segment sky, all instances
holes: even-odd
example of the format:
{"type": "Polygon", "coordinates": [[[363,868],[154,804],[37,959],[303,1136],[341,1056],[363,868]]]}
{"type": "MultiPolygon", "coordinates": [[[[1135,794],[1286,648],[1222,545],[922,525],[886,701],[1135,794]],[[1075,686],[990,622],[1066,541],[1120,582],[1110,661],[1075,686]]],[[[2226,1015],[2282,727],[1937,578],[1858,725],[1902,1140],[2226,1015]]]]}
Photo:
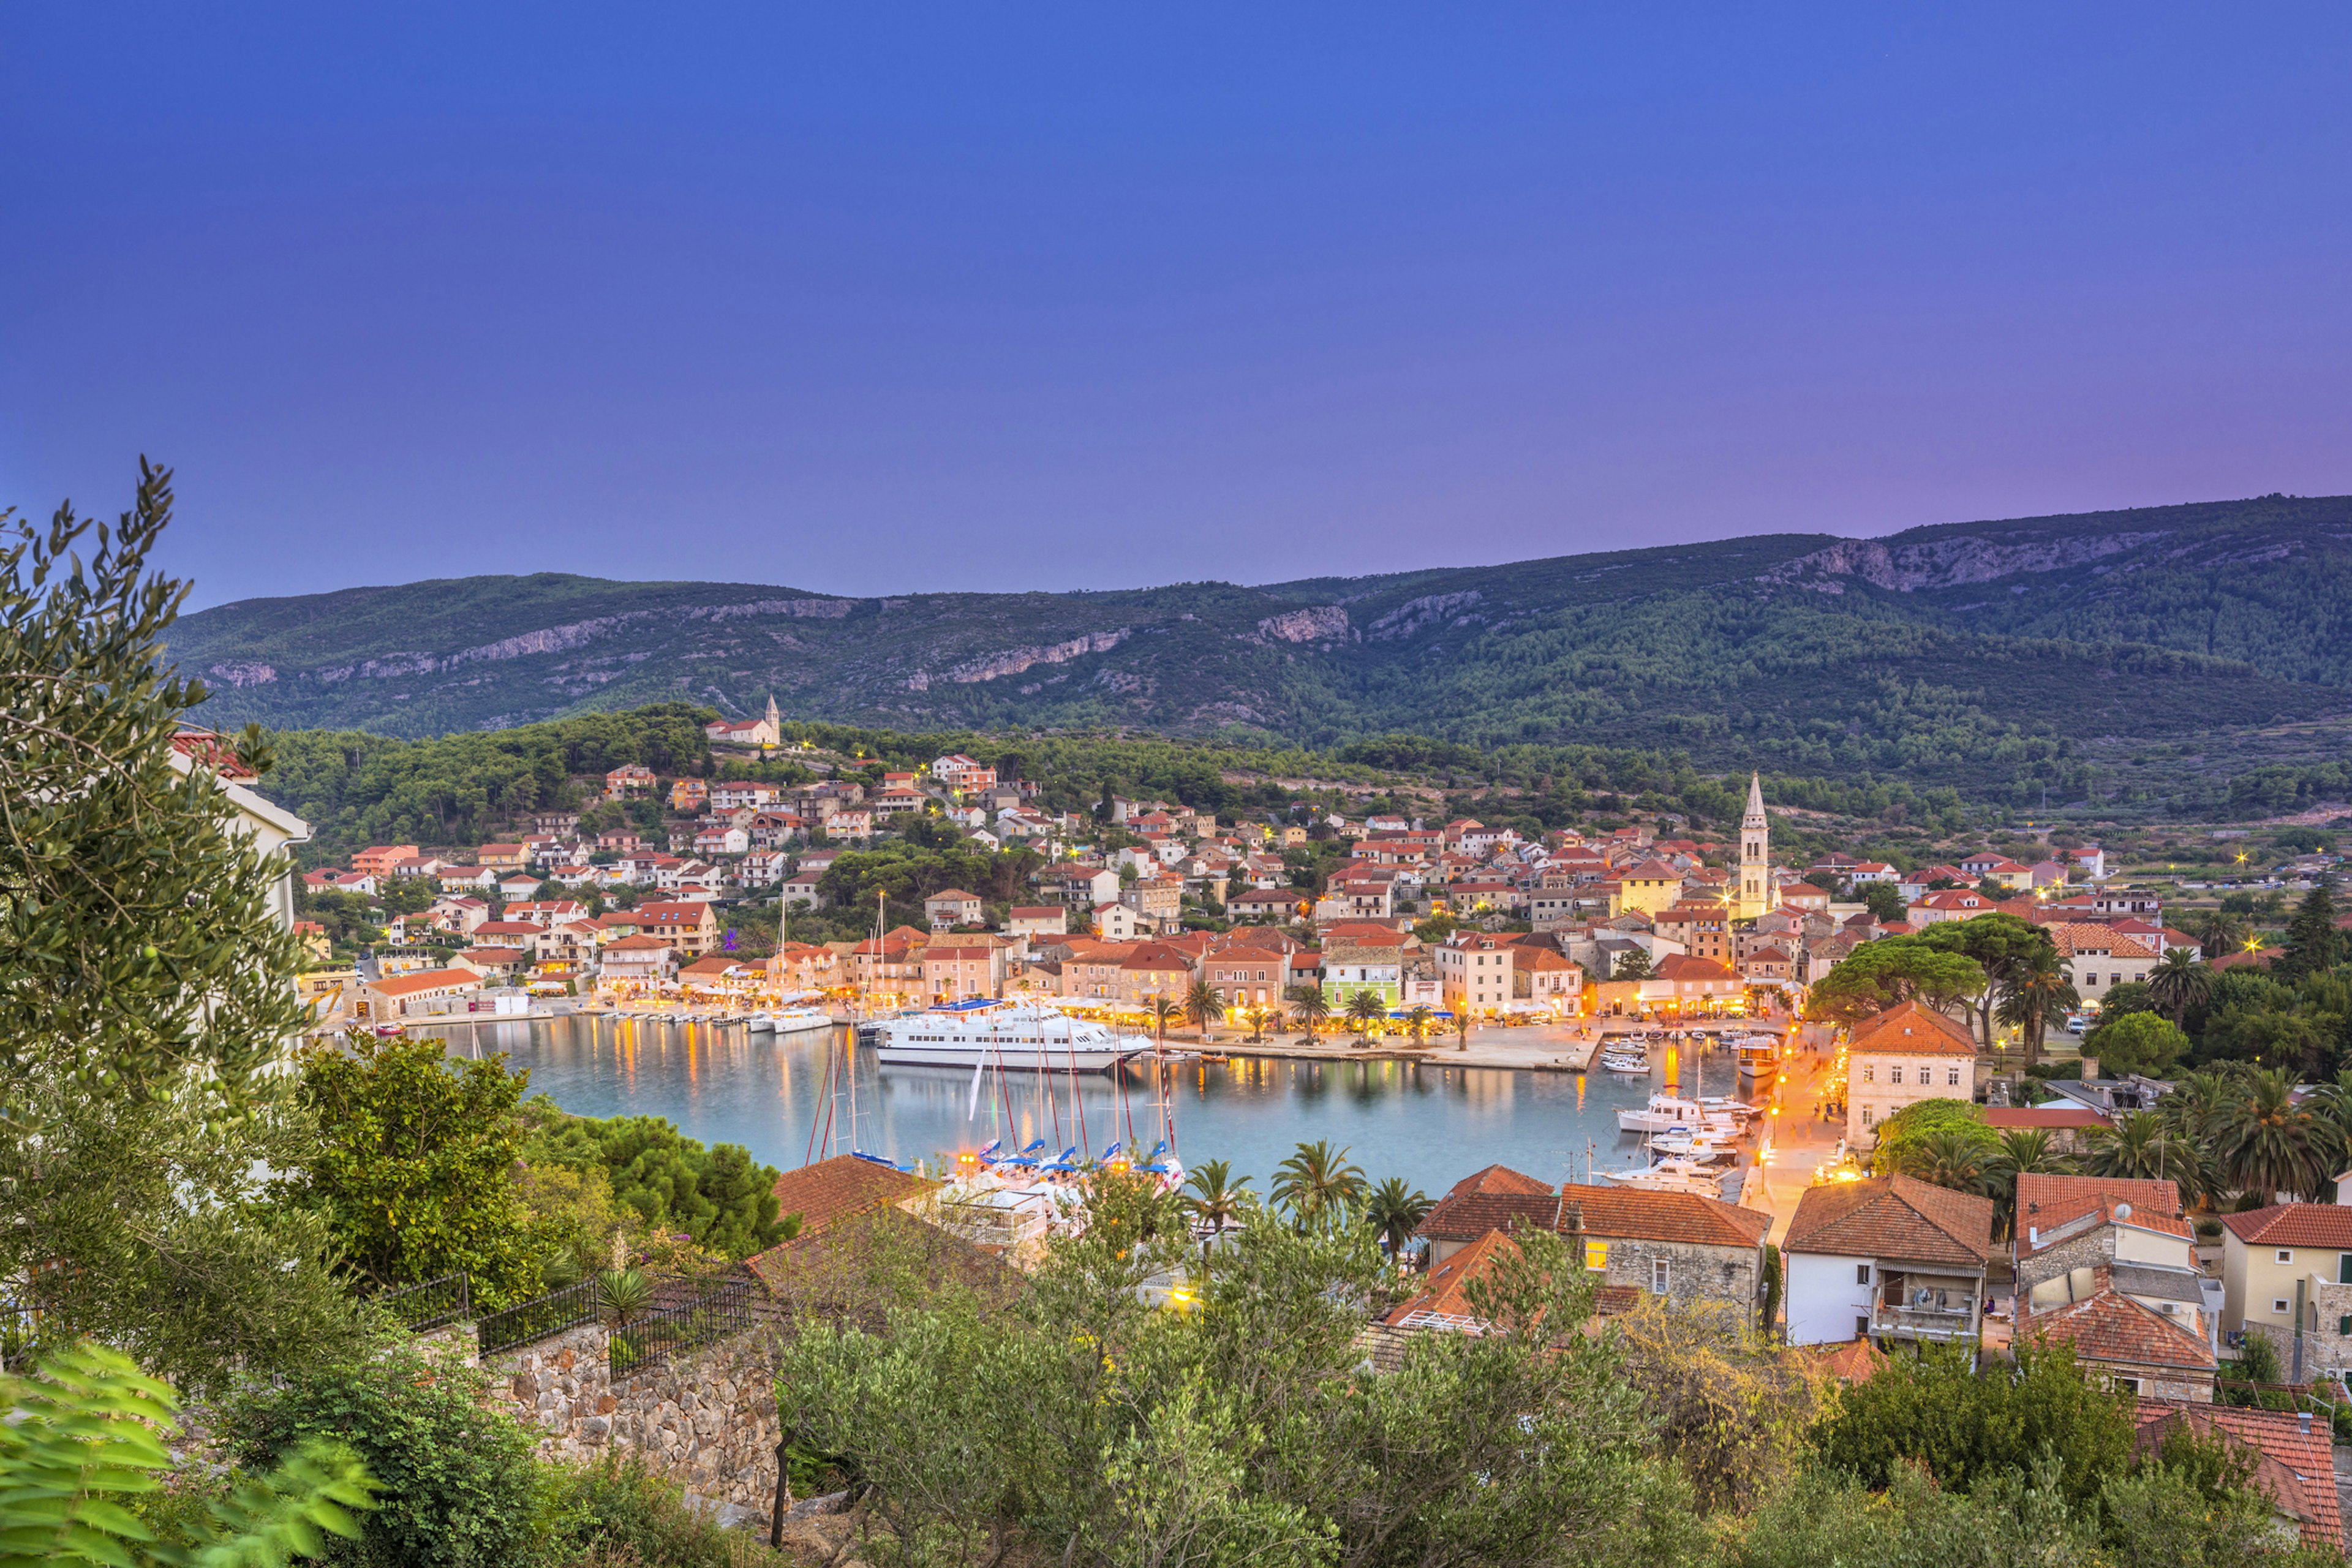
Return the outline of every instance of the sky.
{"type": "Polygon", "coordinates": [[[1076,588],[1373,573],[1796,530],[1864,536],[1928,523],[2352,487],[2352,6],[1184,5],[145,6],[11,0],[0,21],[0,505],[120,511],[142,454],[176,468],[179,508],[163,563],[196,582],[194,604],[489,572],[772,583],[832,593],[1076,588]]]}

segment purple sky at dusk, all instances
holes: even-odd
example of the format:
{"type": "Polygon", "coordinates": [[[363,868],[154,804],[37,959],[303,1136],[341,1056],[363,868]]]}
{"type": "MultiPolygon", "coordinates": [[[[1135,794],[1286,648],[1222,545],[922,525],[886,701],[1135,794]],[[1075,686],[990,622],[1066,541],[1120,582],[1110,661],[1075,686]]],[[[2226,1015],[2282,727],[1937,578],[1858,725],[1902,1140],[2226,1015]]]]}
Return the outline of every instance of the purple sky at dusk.
{"type": "Polygon", "coordinates": [[[1402,570],[1784,530],[1871,533],[1930,522],[2352,487],[2352,14],[2343,5],[1912,7],[392,6],[12,5],[0,12],[0,504],[120,510],[142,451],[178,468],[182,513],[166,564],[197,578],[197,603],[488,571],[772,582],[831,592],[1091,587],[1402,570]]]}

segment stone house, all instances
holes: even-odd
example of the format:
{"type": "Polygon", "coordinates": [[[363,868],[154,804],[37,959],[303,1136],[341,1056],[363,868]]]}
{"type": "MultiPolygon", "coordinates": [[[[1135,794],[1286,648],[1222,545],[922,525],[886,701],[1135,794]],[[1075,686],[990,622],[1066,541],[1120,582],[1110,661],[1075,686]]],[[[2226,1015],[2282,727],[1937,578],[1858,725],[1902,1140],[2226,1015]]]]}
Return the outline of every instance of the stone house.
{"type": "Polygon", "coordinates": [[[1607,1286],[1642,1290],[1679,1301],[1731,1301],[1752,1314],[1760,1310],[1763,1293],[1763,1250],[1771,1215],[1694,1194],[1642,1191],[1609,1185],[1563,1184],[1557,1228],[1607,1286]]]}
{"type": "Polygon", "coordinates": [[[1558,1226],[1562,1199],[1550,1184],[1494,1163],[1458,1181],[1433,1208],[1415,1234],[1428,1243],[1433,1269],[1492,1231],[1508,1231],[1524,1225],[1550,1230],[1558,1226]]]}
{"type": "Polygon", "coordinates": [[[2211,1403],[2218,1357],[2212,1344],[2120,1287],[2123,1278],[2138,1271],[2160,1276],[2162,1271],[2102,1267],[2078,1268],[2033,1287],[2015,1331],[2020,1342],[2070,1343],[2079,1365],[2111,1387],[2134,1395],[2196,1403],[2211,1403]]]}
{"type": "Polygon", "coordinates": [[[924,900],[927,919],[934,928],[980,924],[983,918],[983,902],[978,896],[957,888],[950,888],[931,895],[924,900]]]}

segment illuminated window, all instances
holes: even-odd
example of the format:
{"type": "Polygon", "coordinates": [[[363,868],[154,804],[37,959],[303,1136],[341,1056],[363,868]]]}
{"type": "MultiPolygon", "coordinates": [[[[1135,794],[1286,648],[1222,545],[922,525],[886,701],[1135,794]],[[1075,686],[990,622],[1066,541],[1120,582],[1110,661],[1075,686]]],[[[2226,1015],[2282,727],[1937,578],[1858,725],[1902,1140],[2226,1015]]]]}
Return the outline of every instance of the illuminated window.
{"type": "Polygon", "coordinates": [[[1585,1248],[1585,1268],[1598,1272],[1607,1268],[1609,1247],[1607,1242],[1599,1240],[1588,1240],[1585,1248]]]}

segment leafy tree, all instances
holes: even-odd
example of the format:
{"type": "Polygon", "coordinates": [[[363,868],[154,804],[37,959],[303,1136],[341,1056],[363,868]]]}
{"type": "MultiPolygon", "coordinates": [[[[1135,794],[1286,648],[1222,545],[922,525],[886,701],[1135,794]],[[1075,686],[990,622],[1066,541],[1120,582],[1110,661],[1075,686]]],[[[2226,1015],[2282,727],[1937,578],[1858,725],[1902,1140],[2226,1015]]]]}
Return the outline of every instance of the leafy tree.
{"type": "Polygon", "coordinates": [[[2127,1014],[2161,1011],[2162,1006],[2152,986],[2147,983],[2126,981],[2110,987],[2100,998],[2099,1008],[2101,1017],[2110,1019],[2127,1014]]]}
{"type": "Polygon", "coordinates": [[[321,1045],[302,1053],[299,1082],[304,1101],[321,1127],[320,1142],[303,1170],[290,1173],[284,1186],[289,1198],[322,1215],[351,1265],[379,1287],[404,1285],[466,1270],[479,1299],[492,1304],[532,1293],[541,1275],[511,1173],[525,1142],[518,1107],[526,1075],[508,1073],[502,1058],[452,1062],[437,1040],[353,1035],[345,1049],[321,1045]]]}
{"type": "Polygon", "coordinates": [[[1620,981],[1638,981],[1649,978],[1653,975],[1653,962],[1647,950],[1636,946],[1614,958],[1609,979],[1620,981]]]}
{"type": "Polygon", "coordinates": [[[1898,889],[1890,883],[1874,881],[1863,885],[1858,890],[1862,901],[1876,921],[1883,925],[1898,923],[1907,920],[1908,907],[1898,889]]]}
{"type": "Polygon", "coordinates": [[[179,752],[173,735],[207,693],[165,667],[163,644],[188,585],[149,572],[149,557],[172,512],[170,474],[142,463],[133,510],[112,525],[94,524],[62,506],[46,530],[0,521],[0,1276],[54,1335],[99,1338],[135,1353],[149,1369],[205,1393],[238,1364],[267,1370],[348,1345],[362,1326],[332,1272],[332,1247],[321,1226],[259,1205],[253,1171],[302,1141],[271,1070],[303,1020],[293,985],[302,951],[278,918],[288,866],[247,833],[223,774],[267,770],[275,759],[257,731],[179,752]]]}
{"type": "Polygon", "coordinates": [[[1998,1152],[1998,1136],[1983,1122],[1981,1111],[1969,1101],[1947,1099],[1931,1099],[1913,1102],[1878,1124],[1873,1157],[1874,1169],[1880,1173],[1916,1173],[1906,1166],[1912,1147],[1939,1135],[1951,1134],[1967,1140],[1976,1146],[1979,1167],[1991,1161],[1998,1152]]]}
{"type": "Polygon", "coordinates": [[[1379,1233],[1391,1258],[1398,1257],[1434,1205],[1434,1202],[1418,1188],[1409,1188],[1402,1178],[1391,1176],[1369,1191],[1365,1199],[1365,1220],[1379,1233]]]}
{"type": "Polygon", "coordinates": [[[524,1152],[532,1167],[555,1166],[602,1173],[615,1203],[632,1211],[648,1237],[672,1233],[685,1234],[695,1246],[719,1257],[736,1260],[777,1245],[797,1233],[797,1217],[781,1215],[774,1190],[778,1172],[754,1161],[742,1146],[725,1142],[708,1149],[664,1118],[639,1116],[602,1120],[568,1116],[542,1099],[530,1102],[529,1115],[534,1125],[524,1152]]]}
{"type": "Polygon", "coordinates": [[[1918,940],[1932,947],[1974,960],[1984,977],[1983,988],[1976,994],[1974,1008],[1978,1017],[1980,1042],[1989,1049],[1993,1042],[1993,1015],[2000,999],[2020,975],[2054,961],[2054,947],[2047,932],[2015,916],[1995,913],[1932,925],[1918,940]]]}
{"type": "Polygon", "coordinates": [[[372,1568],[425,1568],[528,1561],[538,1531],[539,1479],[532,1458],[533,1439],[512,1418],[486,1405],[488,1373],[402,1337],[389,1340],[357,1360],[282,1381],[249,1383],[222,1410],[219,1435],[234,1457],[251,1466],[298,1445],[333,1440],[353,1449],[381,1489],[353,1547],[338,1553],[341,1560],[372,1568]]]}
{"type": "Polygon", "coordinates": [[[1921,937],[1892,937],[1864,944],[1835,965],[1811,989],[1808,1005],[1810,1017],[1854,1023],[1913,998],[1940,1009],[1979,992],[1985,984],[1983,972],[1972,958],[1935,947],[1921,937]]]}
{"type": "Polygon", "coordinates": [[[1867,1380],[1846,1390],[1835,1412],[1815,1433],[1821,1458],[1873,1486],[1886,1487],[1909,1465],[1920,1465],[1942,1486],[1964,1492],[2004,1474],[2023,1472],[2050,1454],[2059,1461],[2058,1490],[2076,1503],[2094,1498],[2105,1479],[2125,1470],[2135,1432],[2127,1397],[2094,1387],[2077,1369],[2070,1346],[2019,1345],[2015,1368],[1972,1368],[1970,1353],[1958,1347],[1928,1347],[1916,1356],[1895,1357],[1867,1380]]]}
{"type": "Polygon", "coordinates": [[[1745,1510],[1784,1486],[1807,1457],[1807,1432],[1831,1408],[1832,1390],[1811,1350],[1778,1345],[1734,1302],[1707,1300],[1678,1301],[1644,1293],[1632,1309],[1612,1321],[1622,1345],[1624,1376],[1642,1395],[1663,1453],[1675,1463],[1701,1505],[1745,1510]]]}
{"type": "Polygon", "coordinates": [[[2303,898],[2287,930],[2284,949],[2273,965],[2274,973],[2290,979],[2325,971],[2342,962],[2346,955],[2346,933],[2336,928],[2336,911],[2330,882],[2324,879],[2303,898]]]}
{"type": "Polygon", "coordinates": [[[2086,1037],[2083,1046],[2084,1055],[2095,1058],[2109,1077],[2138,1073],[2159,1079],[2168,1077],[2174,1067],[2187,1055],[2191,1042],[2171,1023],[2155,1013],[2140,1012],[2108,1017],[2086,1037]]]}
{"type": "Polygon", "coordinates": [[[2218,909],[2192,918],[2191,931],[2198,937],[2203,955],[2208,960],[2215,960],[2241,950],[2251,931],[2250,923],[2242,914],[2218,909]]]}
{"type": "Polygon", "coordinates": [[[0,1563],[110,1565],[195,1562],[209,1564],[272,1564],[319,1554],[328,1537],[357,1535],[352,1511],[372,1509],[376,1481],[334,1434],[316,1434],[262,1458],[273,1468],[231,1480],[196,1527],[177,1540],[163,1539],[124,1504],[152,1495],[174,1460],[165,1443],[178,1433],[177,1400],[169,1384],[142,1375],[119,1352],[88,1344],[47,1357],[31,1376],[0,1379],[0,1563]]]}

